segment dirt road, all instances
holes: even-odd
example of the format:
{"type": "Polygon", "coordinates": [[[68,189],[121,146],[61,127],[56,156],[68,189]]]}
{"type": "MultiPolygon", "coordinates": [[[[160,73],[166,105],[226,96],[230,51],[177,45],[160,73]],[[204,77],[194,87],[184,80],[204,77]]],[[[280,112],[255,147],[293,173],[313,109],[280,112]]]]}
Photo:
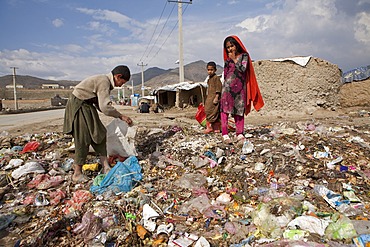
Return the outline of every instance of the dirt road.
{"type": "MultiPolygon", "coordinates": [[[[339,109],[335,111],[325,110],[318,110],[310,114],[299,112],[276,112],[272,113],[264,112],[253,112],[245,118],[245,125],[266,125],[274,123],[285,122],[311,121],[313,120],[338,126],[349,125],[360,125],[358,126],[370,125],[370,107],[354,107],[352,108],[339,109]]],[[[59,110],[45,111],[45,112],[5,115],[0,115],[0,132],[4,130],[13,135],[21,135],[25,133],[33,133],[62,132],[63,124],[64,109],[59,110]]],[[[182,109],[172,108],[167,110],[163,113],[153,113],[145,114],[136,112],[136,107],[116,105],[115,107],[121,112],[129,116],[133,119],[135,125],[141,127],[154,128],[158,128],[176,125],[186,125],[200,127],[194,118],[197,108],[186,108],[182,109]]],[[[103,123],[108,124],[113,118],[100,114],[103,123]]]]}

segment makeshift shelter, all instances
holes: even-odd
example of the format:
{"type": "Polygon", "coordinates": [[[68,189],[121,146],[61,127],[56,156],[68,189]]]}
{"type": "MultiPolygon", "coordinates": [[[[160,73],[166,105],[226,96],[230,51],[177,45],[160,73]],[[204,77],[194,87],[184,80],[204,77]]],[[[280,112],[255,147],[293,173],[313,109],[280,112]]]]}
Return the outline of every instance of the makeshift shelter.
{"type": "Polygon", "coordinates": [[[153,104],[156,103],[156,97],[154,96],[142,96],[144,97],[140,97],[138,100],[138,105],[141,106],[139,105],[143,102],[149,103],[147,104],[151,105],[153,104]]]}
{"type": "Polygon", "coordinates": [[[188,106],[188,105],[197,106],[202,102],[204,102],[206,96],[206,92],[207,84],[205,83],[199,83],[184,82],[176,84],[169,85],[155,89],[153,93],[156,97],[159,104],[165,107],[172,107],[174,106],[182,108],[188,106]]]}
{"type": "Polygon", "coordinates": [[[370,78],[370,65],[367,66],[359,67],[344,73],[343,72],[342,79],[342,80],[344,83],[348,83],[354,81],[361,81],[370,78]]]}

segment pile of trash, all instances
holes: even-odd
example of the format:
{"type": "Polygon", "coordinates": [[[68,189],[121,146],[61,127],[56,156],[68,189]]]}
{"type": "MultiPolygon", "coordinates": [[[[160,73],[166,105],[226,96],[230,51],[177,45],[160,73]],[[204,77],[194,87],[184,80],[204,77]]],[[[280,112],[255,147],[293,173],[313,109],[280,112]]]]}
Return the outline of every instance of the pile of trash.
{"type": "Polygon", "coordinates": [[[129,150],[137,153],[133,156],[111,155],[109,159],[113,167],[108,174],[101,174],[100,160],[91,153],[82,171],[92,179],[88,184],[75,184],[71,182],[73,155],[73,139],[60,133],[31,134],[15,137],[3,132],[0,138],[0,201],[0,245],[11,246],[230,246],[308,246],[312,247],[331,246],[370,246],[370,137],[369,126],[329,126],[315,121],[291,123],[287,122],[261,126],[247,126],[244,141],[238,145],[226,145],[222,143],[220,134],[203,135],[201,126],[186,125],[155,129],[142,127],[135,129],[135,151],[131,146],[129,150]]]}

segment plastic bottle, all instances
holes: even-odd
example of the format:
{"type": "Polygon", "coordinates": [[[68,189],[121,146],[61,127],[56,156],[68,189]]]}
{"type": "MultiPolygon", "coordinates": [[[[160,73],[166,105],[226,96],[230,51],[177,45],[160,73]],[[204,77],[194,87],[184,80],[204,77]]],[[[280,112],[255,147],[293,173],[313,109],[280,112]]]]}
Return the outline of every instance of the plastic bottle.
{"type": "Polygon", "coordinates": [[[251,142],[246,140],[243,144],[242,151],[243,154],[249,154],[253,152],[254,150],[254,146],[251,142]]]}
{"type": "Polygon", "coordinates": [[[67,158],[63,164],[62,164],[61,168],[65,171],[67,172],[71,170],[72,168],[73,162],[74,164],[74,159],[70,158],[68,158],[68,160],[67,158]]]}

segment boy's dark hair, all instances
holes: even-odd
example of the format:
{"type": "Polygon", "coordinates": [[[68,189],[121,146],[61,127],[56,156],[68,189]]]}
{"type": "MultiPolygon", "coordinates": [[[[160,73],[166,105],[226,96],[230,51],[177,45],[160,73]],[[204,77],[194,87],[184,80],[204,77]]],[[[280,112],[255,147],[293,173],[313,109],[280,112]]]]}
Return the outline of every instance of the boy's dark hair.
{"type": "Polygon", "coordinates": [[[129,80],[131,76],[130,71],[128,67],[124,65],[120,65],[118,66],[117,66],[111,71],[113,75],[120,74],[122,75],[121,78],[127,81],[129,80]]]}
{"type": "Polygon", "coordinates": [[[216,63],[212,61],[211,61],[207,63],[207,67],[210,66],[214,67],[215,70],[216,68],[216,63]]]}

